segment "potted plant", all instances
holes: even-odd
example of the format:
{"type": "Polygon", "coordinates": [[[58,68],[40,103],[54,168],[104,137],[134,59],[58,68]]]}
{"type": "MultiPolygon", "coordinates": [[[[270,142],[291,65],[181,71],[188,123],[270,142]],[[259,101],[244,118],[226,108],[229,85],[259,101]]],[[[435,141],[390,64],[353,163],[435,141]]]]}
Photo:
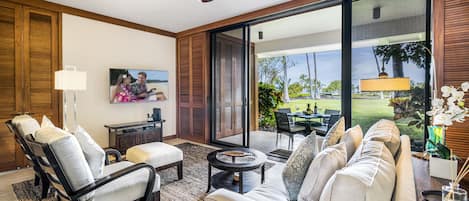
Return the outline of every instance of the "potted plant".
{"type": "Polygon", "coordinates": [[[441,87],[441,98],[435,97],[432,101],[432,110],[427,112],[427,115],[432,116],[433,126],[428,129],[433,131],[437,130],[442,133],[435,133],[439,136],[440,142],[436,141],[430,136],[427,143],[431,143],[435,150],[427,150],[431,155],[429,164],[430,168],[430,174],[431,176],[453,180],[457,173],[457,161],[450,152],[450,150],[446,147],[445,138],[446,131],[448,127],[453,125],[453,122],[457,122],[461,123],[464,122],[466,117],[469,117],[469,108],[465,107],[464,102],[465,93],[469,91],[469,82],[463,82],[460,87],[446,86],[441,87]]]}

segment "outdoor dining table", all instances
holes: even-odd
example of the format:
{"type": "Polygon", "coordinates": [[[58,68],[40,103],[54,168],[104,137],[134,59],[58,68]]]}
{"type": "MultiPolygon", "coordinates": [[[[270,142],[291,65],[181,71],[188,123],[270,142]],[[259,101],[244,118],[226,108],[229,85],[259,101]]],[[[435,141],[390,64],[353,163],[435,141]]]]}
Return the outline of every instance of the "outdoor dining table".
{"type": "Polygon", "coordinates": [[[308,134],[312,131],[311,128],[311,122],[313,122],[312,119],[315,119],[328,118],[332,116],[328,114],[322,114],[318,113],[314,114],[306,114],[302,112],[296,112],[294,113],[287,113],[288,116],[305,119],[307,122],[306,127],[306,131],[308,134]]]}

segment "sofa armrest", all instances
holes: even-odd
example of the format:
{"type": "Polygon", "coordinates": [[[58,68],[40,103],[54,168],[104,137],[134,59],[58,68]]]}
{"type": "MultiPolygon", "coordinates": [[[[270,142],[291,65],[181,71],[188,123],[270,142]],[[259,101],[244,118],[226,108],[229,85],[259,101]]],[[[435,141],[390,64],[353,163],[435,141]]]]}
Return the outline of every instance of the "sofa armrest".
{"type": "Polygon", "coordinates": [[[210,194],[206,197],[205,196],[204,201],[255,201],[248,198],[247,198],[241,194],[224,189],[219,189],[214,192],[210,194]]]}
{"type": "Polygon", "coordinates": [[[115,157],[115,162],[119,162],[122,161],[122,157],[119,151],[115,149],[110,148],[106,148],[105,150],[104,148],[105,154],[105,165],[109,165],[110,163],[109,156],[111,156],[111,155],[115,157]]]}
{"type": "Polygon", "coordinates": [[[395,161],[396,163],[396,179],[395,190],[393,196],[393,201],[416,201],[416,193],[413,168],[411,149],[410,140],[409,136],[405,135],[401,135],[401,144],[399,153],[395,161]]]}

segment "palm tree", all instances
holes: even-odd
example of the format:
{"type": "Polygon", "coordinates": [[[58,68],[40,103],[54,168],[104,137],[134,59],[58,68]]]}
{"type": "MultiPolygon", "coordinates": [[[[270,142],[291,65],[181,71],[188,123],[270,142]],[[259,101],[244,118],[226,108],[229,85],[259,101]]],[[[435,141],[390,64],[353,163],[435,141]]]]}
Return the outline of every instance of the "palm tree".
{"type": "Polygon", "coordinates": [[[283,71],[283,101],[287,103],[291,101],[290,100],[288,92],[288,81],[289,81],[288,77],[288,73],[287,71],[288,67],[287,60],[286,56],[282,56],[281,58],[281,62],[283,71]]]}
{"type": "Polygon", "coordinates": [[[309,55],[308,53],[304,54],[306,55],[306,60],[308,75],[308,85],[309,85],[308,87],[310,96],[313,100],[315,97],[315,93],[313,96],[313,86],[311,76],[311,70],[309,62],[309,55]]]}

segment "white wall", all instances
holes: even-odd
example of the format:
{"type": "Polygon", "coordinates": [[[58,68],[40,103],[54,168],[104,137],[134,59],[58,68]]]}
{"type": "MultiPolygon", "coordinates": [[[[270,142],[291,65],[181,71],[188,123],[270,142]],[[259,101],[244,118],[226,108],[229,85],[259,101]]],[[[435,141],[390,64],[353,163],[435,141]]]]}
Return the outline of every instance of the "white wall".
{"type": "Polygon", "coordinates": [[[176,42],[175,38],[145,32],[76,16],[63,14],[63,27],[62,31],[63,37],[63,65],[77,65],[78,71],[87,71],[87,91],[78,92],[78,123],[85,128],[98,143],[104,147],[108,146],[108,133],[104,126],[105,124],[120,123],[145,120],[147,113],[152,113],[152,108],[159,107],[162,111],[162,118],[166,120],[164,127],[164,136],[175,135],[176,131],[176,42]],[[128,67],[142,69],[169,70],[169,89],[168,100],[162,102],[127,104],[109,104],[109,69],[117,67],[128,67]]]}

